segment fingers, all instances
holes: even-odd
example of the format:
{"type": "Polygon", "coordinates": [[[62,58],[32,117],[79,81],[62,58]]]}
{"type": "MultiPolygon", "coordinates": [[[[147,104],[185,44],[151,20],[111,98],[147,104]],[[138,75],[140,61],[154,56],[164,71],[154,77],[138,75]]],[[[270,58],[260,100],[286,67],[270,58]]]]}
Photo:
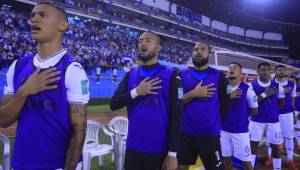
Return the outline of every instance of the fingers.
{"type": "Polygon", "coordinates": [[[155,78],[153,79],[150,80],[146,82],[150,84],[157,82],[158,81],[162,81],[158,78],[155,78]]]}
{"type": "Polygon", "coordinates": [[[201,80],[197,85],[197,87],[202,86],[203,81],[201,80]]]}
{"type": "Polygon", "coordinates": [[[216,91],[216,88],[207,88],[208,93],[209,92],[214,91],[216,91]]]}
{"type": "Polygon", "coordinates": [[[162,88],[162,86],[155,86],[151,87],[151,90],[154,90],[162,88]]]}
{"type": "Polygon", "coordinates": [[[209,88],[215,85],[214,84],[214,83],[210,83],[212,84],[209,84],[204,87],[209,88]]]}
{"type": "Polygon", "coordinates": [[[148,81],[150,77],[145,77],[147,78],[143,79],[141,83],[144,83],[148,81]]]}
{"type": "Polygon", "coordinates": [[[47,69],[41,73],[41,75],[45,75],[55,71],[57,69],[54,67],[47,69]]]}
{"type": "Polygon", "coordinates": [[[159,93],[154,91],[149,91],[148,94],[152,94],[157,95],[159,93]]]}
{"type": "Polygon", "coordinates": [[[154,86],[156,87],[151,87],[149,91],[148,90],[148,94],[158,94],[158,92],[154,90],[157,90],[163,88],[160,86],[154,86]]]}
{"type": "Polygon", "coordinates": [[[45,85],[55,82],[61,79],[60,77],[56,77],[54,78],[48,79],[43,82],[45,85]]]}
{"type": "Polygon", "coordinates": [[[161,83],[162,81],[159,79],[150,83],[151,86],[154,86],[161,83]]]}
{"type": "Polygon", "coordinates": [[[50,86],[44,86],[41,90],[41,91],[46,90],[56,89],[58,86],[57,85],[54,85],[50,86]]]}

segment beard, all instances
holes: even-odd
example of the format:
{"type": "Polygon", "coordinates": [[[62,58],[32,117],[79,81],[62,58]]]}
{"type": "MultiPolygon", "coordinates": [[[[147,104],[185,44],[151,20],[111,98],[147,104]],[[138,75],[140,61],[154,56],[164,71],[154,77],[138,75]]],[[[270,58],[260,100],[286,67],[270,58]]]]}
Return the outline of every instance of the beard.
{"type": "Polygon", "coordinates": [[[144,62],[150,61],[151,60],[156,57],[156,53],[154,52],[147,52],[149,53],[141,52],[139,50],[137,57],[139,59],[144,62]]]}
{"type": "Polygon", "coordinates": [[[279,78],[284,78],[286,76],[282,75],[278,75],[279,78]]]}
{"type": "Polygon", "coordinates": [[[209,60],[208,58],[199,59],[195,57],[192,57],[192,61],[194,66],[199,67],[201,67],[207,64],[209,60]]]}
{"type": "Polygon", "coordinates": [[[231,80],[237,79],[238,78],[234,76],[233,73],[234,72],[229,72],[229,74],[227,76],[228,79],[231,80]]]}

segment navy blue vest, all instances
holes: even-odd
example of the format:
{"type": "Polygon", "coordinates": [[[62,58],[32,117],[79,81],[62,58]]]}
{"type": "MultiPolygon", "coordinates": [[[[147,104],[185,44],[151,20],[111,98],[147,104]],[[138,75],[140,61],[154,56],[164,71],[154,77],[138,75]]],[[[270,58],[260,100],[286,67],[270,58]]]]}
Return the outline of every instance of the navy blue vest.
{"type": "Polygon", "coordinates": [[[245,133],[249,131],[248,127],[249,121],[249,116],[250,114],[249,109],[250,109],[248,104],[247,97],[247,92],[249,87],[250,86],[243,82],[241,82],[239,86],[239,88],[242,92],[242,94],[241,98],[236,99],[232,99],[230,102],[229,112],[228,113],[224,120],[222,122],[222,130],[232,133],[245,133]]]}
{"type": "MultiPolygon", "coordinates": [[[[55,67],[61,71],[60,80],[54,83],[58,85],[58,89],[48,90],[28,97],[25,104],[22,109],[19,116],[16,137],[14,148],[14,152],[12,160],[12,166],[15,170],[22,169],[52,169],[63,168],[65,163],[67,148],[68,148],[71,131],[71,127],[69,113],[65,82],[65,72],[68,65],[74,61],[73,57],[67,54],[66,54],[55,67]]],[[[25,56],[17,62],[14,75],[14,88],[16,93],[19,88],[37,68],[33,64],[33,56],[25,56]]]]}
{"type": "MultiPolygon", "coordinates": [[[[279,109],[279,113],[281,114],[285,114],[293,112],[294,108],[293,109],[292,98],[292,91],[288,93],[285,93],[285,96],[284,107],[279,109]]],[[[288,88],[288,87],[292,89],[294,89],[294,82],[290,81],[287,82],[289,83],[285,86],[284,87],[284,88],[288,88]]]]}
{"type": "Polygon", "coordinates": [[[182,71],[181,75],[182,79],[183,88],[184,94],[185,94],[194,89],[200,81],[199,76],[203,81],[203,86],[208,85],[214,82],[214,86],[211,88],[216,88],[215,94],[210,98],[202,98],[194,99],[184,106],[182,125],[182,132],[185,134],[195,136],[206,135],[219,136],[221,127],[220,114],[220,107],[218,91],[218,81],[221,73],[222,72],[213,68],[209,67],[203,74],[197,73],[201,75],[194,75],[197,74],[192,68],[188,68],[182,71]]]}
{"type": "MultiPolygon", "coordinates": [[[[169,121],[169,116],[170,90],[169,85],[173,70],[166,67],[161,67],[157,72],[149,76],[150,80],[155,78],[159,78],[163,82],[159,85],[163,87],[156,91],[159,93],[156,95],[152,95],[140,96],[127,106],[128,113],[129,125],[127,143],[127,147],[134,150],[146,153],[155,154],[163,153],[167,152],[168,137],[169,121]]],[[[137,87],[141,81],[145,78],[140,73],[142,67],[137,67],[139,68],[134,68],[130,71],[128,79],[128,92],[137,87]]]]}
{"type": "MultiPolygon", "coordinates": [[[[258,108],[258,112],[255,116],[251,116],[251,120],[256,122],[267,123],[274,123],[279,122],[279,114],[278,99],[278,95],[276,94],[267,97],[260,102],[258,108]]],[[[254,80],[252,83],[253,89],[255,92],[257,96],[258,96],[264,92],[266,88],[259,85],[257,80],[254,80]]],[[[271,81],[270,87],[274,87],[278,90],[279,88],[279,84],[274,81],[271,81]]]]}

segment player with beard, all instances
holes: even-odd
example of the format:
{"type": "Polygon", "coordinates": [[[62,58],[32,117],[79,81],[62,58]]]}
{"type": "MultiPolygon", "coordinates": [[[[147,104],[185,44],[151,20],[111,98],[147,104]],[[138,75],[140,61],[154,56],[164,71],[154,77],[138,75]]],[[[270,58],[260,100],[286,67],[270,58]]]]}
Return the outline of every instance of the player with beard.
{"type": "Polygon", "coordinates": [[[251,88],[245,83],[241,81],[242,66],[238,62],[234,62],[229,65],[229,72],[228,76],[230,83],[227,89],[230,94],[230,102],[228,114],[222,123],[221,140],[222,156],[224,157],[225,167],[226,170],[233,170],[232,160],[231,162],[232,156],[233,156],[243,161],[243,166],[245,170],[252,170],[253,168],[251,164],[251,151],[250,147],[249,126],[249,116],[257,113],[258,104],[256,95],[252,88],[251,88]]]}
{"type": "Polygon", "coordinates": [[[294,134],[294,123],[295,119],[294,110],[294,103],[296,95],[296,84],[292,81],[288,80],[286,71],[286,67],[283,65],[277,65],[275,69],[276,73],[276,77],[275,82],[279,83],[284,89],[285,95],[285,99],[283,108],[279,109],[279,114],[280,112],[279,119],[281,128],[282,136],[284,141],[287,154],[288,163],[289,169],[293,170],[297,170],[299,168],[297,168],[293,159],[294,147],[294,140],[293,142],[294,134]]]}
{"type": "Polygon", "coordinates": [[[268,63],[263,62],[263,63],[258,64],[257,71],[258,75],[258,79],[253,81],[249,85],[251,86],[258,97],[258,101],[259,105],[258,108],[258,112],[255,116],[251,116],[251,120],[249,124],[250,140],[252,156],[252,163],[253,167],[256,158],[257,150],[259,143],[262,140],[264,131],[272,149],[273,166],[274,170],[281,170],[281,156],[279,147],[282,141],[281,136],[281,132],[279,120],[279,108],[282,108],[284,104],[284,100],[285,96],[283,87],[271,79],[271,65],[268,63]]]}
{"type": "Polygon", "coordinates": [[[177,161],[176,156],[180,135],[182,104],[182,99],[180,83],[180,79],[175,71],[164,66],[158,63],[158,57],[161,46],[160,38],[155,34],[151,32],[145,32],[139,37],[138,44],[138,53],[139,67],[131,69],[122,80],[111,101],[111,109],[114,110],[127,106],[129,122],[126,153],[125,158],[125,170],[161,170],[159,169],[174,170],[177,168],[177,161]]]}
{"type": "MultiPolygon", "coordinates": [[[[68,22],[67,15],[63,7],[50,1],[41,1],[32,9],[30,22],[32,38],[37,42],[37,54],[24,56],[14,62],[10,67],[7,73],[7,84],[5,88],[2,105],[10,104],[23,90],[22,101],[18,104],[24,106],[18,111],[11,112],[8,114],[0,115],[2,125],[7,126],[17,121],[17,129],[12,160],[12,168],[16,170],[25,169],[64,169],[71,170],[75,169],[80,158],[85,137],[86,121],[87,116],[86,105],[89,99],[88,80],[86,75],[80,63],[76,62],[75,58],[68,53],[67,50],[62,48],[62,39],[64,34],[68,27],[68,22]],[[47,84],[57,88],[41,91],[32,91],[33,89],[24,91],[24,82],[32,81],[32,74],[37,84],[48,78],[44,72],[51,67],[55,67],[59,74],[60,79],[53,83],[47,84]]],[[[36,84],[31,83],[32,88],[36,88],[36,84]]]]}
{"type": "Polygon", "coordinates": [[[184,105],[180,144],[177,159],[178,157],[179,169],[182,170],[188,170],[190,165],[195,164],[198,156],[199,155],[204,165],[205,169],[212,170],[224,169],[224,166],[221,154],[220,140],[221,118],[224,118],[227,113],[227,109],[229,100],[229,96],[227,93],[227,89],[228,81],[225,74],[220,71],[208,66],[210,50],[208,43],[204,42],[199,42],[195,44],[192,55],[193,68],[192,66],[182,71],[181,75],[184,95],[183,100],[184,105]]]}

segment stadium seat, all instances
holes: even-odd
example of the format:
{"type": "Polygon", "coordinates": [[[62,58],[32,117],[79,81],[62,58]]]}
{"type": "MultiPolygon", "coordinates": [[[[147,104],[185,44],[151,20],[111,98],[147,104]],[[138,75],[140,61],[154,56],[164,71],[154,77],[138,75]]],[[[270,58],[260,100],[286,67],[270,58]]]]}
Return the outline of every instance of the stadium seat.
{"type": "MultiPolygon", "coordinates": [[[[113,134],[114,133],[109,132],[105,127],[104,125],[96,121],[90,120],[88,120],[87,123],[86,136],[84,145],[83,150],[83,169],[85,170],[89,170],[90,168],[91,161],[93,157],[99,157],[99,165],[101,166],[103,163],[103,156],[109,154],[115,155],[114,154],[113,134]],[[103,130],[104,134],[110,136],[112,144],[100,144],[99,141],[99,130],[103,130]]],[[[115,156],[112,156],[112,160],[113,158],[115,156]]]]}
{"type": "Polygon", "coordinates": [[[3,165],[0,165],[0,170],[2,169],[5,170],[10,170],[10,143],[9,138],[2,134],[0,134],[0,141],[4,144],[3,155],[3,165]]]}
{"type": "Polygon", "coordinates": [[[122,136],[127,136],[128,130],[128,119],[125,117],[121,116],[117,116],[113,118],[109,123],[109,130],[110,130],[116,134],[118,134],[122,136]]]}
{"type": "Polygon", "coordinates": [[[115,155],[117,155],[118,156],[116,160],[117,164],[117,170],[122,170],[124,163],[126,145],[126,141],[128,130],[128,120],[126,117],[120,116],[115,116],[109,123],[109,130],[110,130],[115,133],[114,141],[115,145],[115,155]]]}

